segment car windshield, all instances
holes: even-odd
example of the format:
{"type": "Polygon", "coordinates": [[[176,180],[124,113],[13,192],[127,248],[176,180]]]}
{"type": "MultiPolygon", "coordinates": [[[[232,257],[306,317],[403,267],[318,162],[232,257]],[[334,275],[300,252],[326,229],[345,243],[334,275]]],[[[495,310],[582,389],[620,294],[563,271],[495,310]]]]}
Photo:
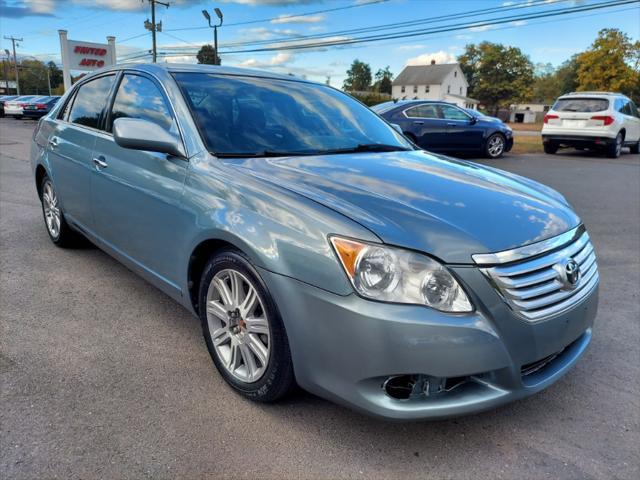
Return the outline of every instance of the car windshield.
{"type": "Polygon", "coordinates": [[[606,99],[598,98],[564,98],[558,100],[552,108],[556,111],[563,112],[598,112],[607,110],[610,102],[606,99]]]}
{"type": "Polygon", "coordinates": [[[399,133],[364,106],[349,96],[327,86],[291,80],[197,73],[175,73],[175,78],[191,108],[192,113],[209,151],[218,156],[262,156],[301,155],[375,151],[413,150],[413,148],[399,133]]]}

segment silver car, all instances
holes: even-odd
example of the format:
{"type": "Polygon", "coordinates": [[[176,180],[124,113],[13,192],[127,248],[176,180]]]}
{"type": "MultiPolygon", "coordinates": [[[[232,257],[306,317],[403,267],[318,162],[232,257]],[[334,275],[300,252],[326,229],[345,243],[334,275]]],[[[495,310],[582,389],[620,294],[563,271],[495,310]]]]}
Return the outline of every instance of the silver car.
{"type": "Polygon", "coordinates": [[[87,238],[200,317],[205,340],[218,373],[240,394],[255,401],[276,401],[296,386],[364,412],[391,419],[435,418],[479,411],[530,395],[554,383],[575,364],[589,344],[598,301],[598,274],[595,253],[585,227],[560,193],[526,178],[419,150],[389,124],[348,95],[330,87],[287,76],[233,68],[171,64],[114,67],[96,72],[78,82],[37,126],[30,156],[47,232],[55,245],[68,248],[87,238]]]}

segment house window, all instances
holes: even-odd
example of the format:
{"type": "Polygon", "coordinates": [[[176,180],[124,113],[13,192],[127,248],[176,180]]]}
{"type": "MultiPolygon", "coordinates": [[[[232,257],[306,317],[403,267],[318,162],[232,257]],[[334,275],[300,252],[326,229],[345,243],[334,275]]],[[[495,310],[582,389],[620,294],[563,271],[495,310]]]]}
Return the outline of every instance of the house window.
{"type": "Polygon", "coordinates": [[[461,86],[459,90],[461,91],[459,92],[461,96],[462,94],[462,88],[461,86]]]}
{"type": "Polygon", "coordinates": [[[418,92],[418,87],[419,86],[415,85],[413,87],[413,92],[414,94],[418,92]]]}
{"type": "Polygon", "coordinates": [[[447,93],[450,94],[451,87],[449,84],[447,87],[447,93]]]}
{"type": "Polygon", "coordinates": [[[430,87],[431,86],[427,85],[425,87],[425,93],[429,93],[430,91],[430,87]]]}
{"type": "Polygon", "coordinates": [[[405,85],[401,86],[401,93],[405,93],[405,86],[403,86],[405,85]]]}
{"type": "Polygon", "coordinates": [[[457,77],[457,71],[454,71],[454,77],[457,77]]]}

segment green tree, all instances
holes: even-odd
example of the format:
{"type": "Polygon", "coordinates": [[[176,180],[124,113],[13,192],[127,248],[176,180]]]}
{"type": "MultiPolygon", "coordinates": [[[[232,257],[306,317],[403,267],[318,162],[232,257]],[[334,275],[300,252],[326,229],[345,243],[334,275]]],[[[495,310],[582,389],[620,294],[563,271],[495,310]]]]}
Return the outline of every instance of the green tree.
{"type": "MultiPolygon", "coordinates": [[[[215,48],[209,44],[205,44],[199,50],[196,57],[199,64],[205,64],[216,65],[216,55],[215,48]]],[[[220,62],[217,63],[220,64],[220,62]]]]}
{"type": "Polygon", "coordinates": [[[20,82],[21,94],[26,94],[47,95],[49,91],[48,86],[47,77],[48,67],[42,62],[35,59],[23,59],[19,64],[20,82]]]}
{"type": "Polygon", "coordinates": [[[489,42],[483,42],[477,45],[472,44],[465,47],[465,51],[458,59],[470,85],[468,92],[469,96],[476,98],[495,114],[500,107],[506,107],[511,103],[523,100],[531,96],[531,89],[534,68],[530,60],[519,48],[506,46],[489,42]]]}
{"type": "Polygon", "coordinates": [[[58,87],[63,84],[63,71],[57,66],[55,62],[51,61],[47,63],[47,67],[49,71],[51,86],[52,89],[56,89],[58,87]]]}
{"type": "Polygon", "coordinates": [[[577,57],[577,73],[578,91],[585,91],[594,90],[619,92],[636,98],[640,92],[640,41],[632,42],[629,36],[618,29],[613,28],[601,29],[589,50],[582,53],[577,57]]]}
{"type": "Polygon", "coordinates": [[[366,91],[370,90],[372,79],[371,67],[368,64],[355,59],[347,72],[347,77],[344,81],[343,85],[343,89],[349,91],[366,91]]]}
{"type": "Polygon", "coordinates": [[[390,70],[389,65],[383,69],[378,70],[375,75],[375,82],[373,86],[374,91],[381,93],[392,94],[392,86],[393,74],[390,70]]]}

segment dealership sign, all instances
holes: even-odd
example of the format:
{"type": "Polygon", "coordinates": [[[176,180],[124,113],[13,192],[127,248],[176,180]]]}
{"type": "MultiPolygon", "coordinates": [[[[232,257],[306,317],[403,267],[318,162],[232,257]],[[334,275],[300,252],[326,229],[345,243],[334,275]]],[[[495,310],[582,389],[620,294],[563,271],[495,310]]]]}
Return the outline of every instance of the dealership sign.
{"type": "Polygon", "coordinates": [[[93,71],[116,63],[115,44],[115,37],[107,37],[107,43],[103,44],[71,40],[67,40],[67,31],[63,30],[59,30],[63,68],[65,90],[71,87],[71,71],[93,71]]]}

